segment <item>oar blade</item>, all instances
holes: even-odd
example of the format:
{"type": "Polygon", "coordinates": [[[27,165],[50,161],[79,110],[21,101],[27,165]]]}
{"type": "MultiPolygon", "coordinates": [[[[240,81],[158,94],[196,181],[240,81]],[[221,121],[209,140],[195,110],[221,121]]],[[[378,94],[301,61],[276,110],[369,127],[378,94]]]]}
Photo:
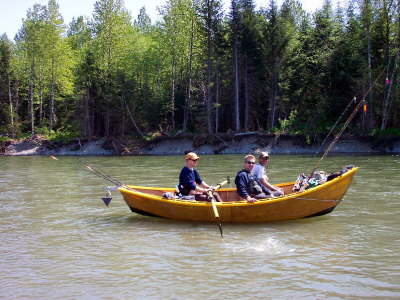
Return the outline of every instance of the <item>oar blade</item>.
{"type": "Polygon", "coordinates": [[[223,235],[222,224],[220,220],[217,221],[219,221],[218,224],[221,237],[223,240],[223,235]]]}

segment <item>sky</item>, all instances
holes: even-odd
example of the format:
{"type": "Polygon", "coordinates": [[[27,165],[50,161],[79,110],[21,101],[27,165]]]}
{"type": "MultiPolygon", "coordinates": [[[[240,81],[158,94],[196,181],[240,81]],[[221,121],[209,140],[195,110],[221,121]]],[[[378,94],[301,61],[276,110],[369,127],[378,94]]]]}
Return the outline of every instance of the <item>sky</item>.
{"type": "MultiPolygon", "coordinates": [[[[13,39],[15,35],[22,26],[22,19],[26,17],[26,13],[29,8],[32,8],[35,3],[46,5],[49,0],[0,0],[0,35],[6,33],[9,39],[13,39]]],[[[58,0],[61,14],[63,16],[65,24],[69,24],[73,17],[84,16],[91,17],[95,0],[58,0]]],[[[136,18],[141,7],[145,7],[147,13],[153,21],[158,19],[158,7],[165,2],[162,0],[124,0],[125,6],[134,18],[136,18]]],[[[300,0],[304,9],[311,12],[322,7],[323,0],[300,0]]],[[[267,7],[269,3],[269,0],[255,0],[258,9],[260,7],[267,7]]],[[[230,0],[225,0],[225,9],[228,10],[230,6],[230,0]]]]}

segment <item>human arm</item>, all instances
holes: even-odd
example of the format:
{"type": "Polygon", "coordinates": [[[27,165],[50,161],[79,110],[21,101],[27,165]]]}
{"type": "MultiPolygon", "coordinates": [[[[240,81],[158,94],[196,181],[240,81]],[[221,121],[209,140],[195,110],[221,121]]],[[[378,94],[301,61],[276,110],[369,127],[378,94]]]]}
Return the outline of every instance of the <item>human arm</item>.
{"type": "Polygon", "coordinates": [[[281,192],[283,195],[283,191],[282,189],[271,184],[265,179],[267,178],[262,178],[258,180],[266,187],[270,190],[273,191],[281,192]]]}
{"type": "Polygon", "coordinates": [[[207,190],[211,189],[211,185],[210,187],[206,182],[202,181],[200,185],[200,187],[201,187],[207,190]]]}
{"type": "Polygon", "coordinates": [[[202,179],[200,175],[197,170],[194,170],[194,180],[197,185],[196,186],[196,191],[205,192],[207,192],[211,187],[204,181],[202,179]]]}
{"type": "Polygon", "coordinates": [[[262,184],[265,187],[270,191],[279,192],[283,194],[283,190],[278,187],[274,186],[268,182],[268,178],[266,174],[265,167],[262,166],[258,164],[253,168],[253,174],[257,179],[261,185],[262,184]]]}

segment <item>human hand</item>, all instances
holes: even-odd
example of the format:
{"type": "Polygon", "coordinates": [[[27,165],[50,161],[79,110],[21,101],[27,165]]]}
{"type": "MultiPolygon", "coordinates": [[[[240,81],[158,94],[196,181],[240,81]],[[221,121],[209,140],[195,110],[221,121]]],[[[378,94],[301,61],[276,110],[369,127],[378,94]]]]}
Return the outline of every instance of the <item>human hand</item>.
{"type": "Polygon", "coordinates": [[[253,203],[257,201],[255,198],[250,197],[248,198],[247,199],[248,204],[249,203],[253,203]]]}

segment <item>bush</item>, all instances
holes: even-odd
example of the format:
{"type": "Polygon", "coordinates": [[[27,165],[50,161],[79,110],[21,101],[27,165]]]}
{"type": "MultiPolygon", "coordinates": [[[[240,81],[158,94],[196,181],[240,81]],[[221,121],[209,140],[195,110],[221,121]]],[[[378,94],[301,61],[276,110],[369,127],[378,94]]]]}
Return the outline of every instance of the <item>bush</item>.
{"type": "Polygon", "coordinates": [[[382,138],[391,138],[400,137],[400,129],[398,128],[387,128],[389,129],[382,130],[378,129],[374,129],[372,132],[372,136],[382,138]]]}
{"type": "Polygon", "coordinates": [[[36,129],[36,133],[42,135],[47,139],[51,141],[58,142],[65,142],[75,138],[79,138],[79,135],[76,130],[75,131],[72,127],[62,128],[55,130],[50,130],[46,127],[41,127],[36,129]]]}

